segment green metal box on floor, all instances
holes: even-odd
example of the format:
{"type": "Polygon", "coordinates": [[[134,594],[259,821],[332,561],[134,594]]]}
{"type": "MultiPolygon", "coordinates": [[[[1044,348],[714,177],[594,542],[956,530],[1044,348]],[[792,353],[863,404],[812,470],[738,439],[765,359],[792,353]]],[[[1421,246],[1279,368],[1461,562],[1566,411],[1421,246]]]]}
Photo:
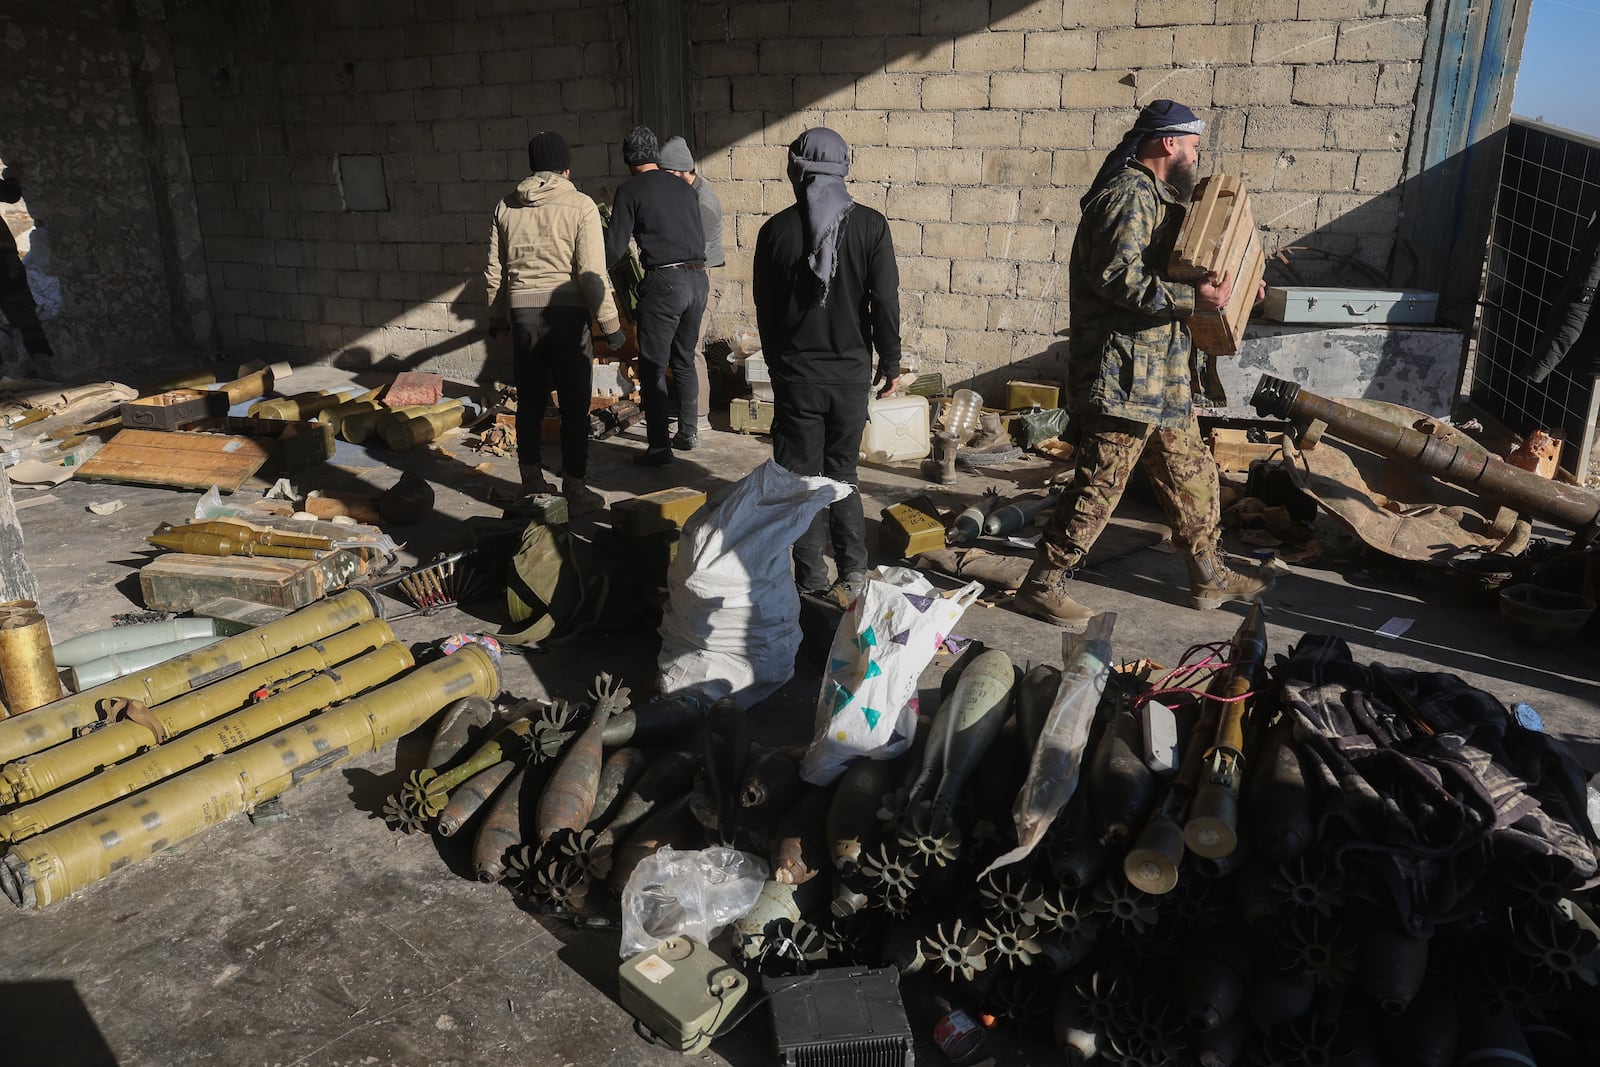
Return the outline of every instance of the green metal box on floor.
{"type": "Polygon", "coordinates": [[[772,426],[775,406],[772,402],[758,399],[734,399],[730,404],[730,427],[733,431],[748,434],[770,434],[772,426]]]}
{"type": "Polygon", "coordinates": [[[362,561],[354,552],[338,550],[316,560],[303,560],[241,556],[214,556],[172,552],[155,558],[140,571],[140,587],[146,609],[186,612],[224,597],[295,611],[341,589],[362,572],[362,561]]]}

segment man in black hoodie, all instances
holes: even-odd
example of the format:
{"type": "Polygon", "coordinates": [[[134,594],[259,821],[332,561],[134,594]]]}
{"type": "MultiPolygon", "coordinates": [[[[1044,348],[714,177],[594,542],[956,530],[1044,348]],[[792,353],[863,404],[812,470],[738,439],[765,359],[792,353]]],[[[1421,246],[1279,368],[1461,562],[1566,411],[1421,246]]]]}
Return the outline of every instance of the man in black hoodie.
{"type": "MultiPolygon", "coordinates": [[[[790,145],[788,171],[798,202],[769,219],[759,231],[754,256],[752,289],[763,350],[773,382],[775,408],[772,434],[775,461],[796,474],[827,477],[855,486],[857,460],[871,393],[888,397],[898,386],[901,354],[897,267],[888,222],[881,213],[852,201],[843,181],[848,171],[848,146],[835,131],[817,127],[805,132],[790,145]]],[[[867,563],[863,508],[858,492],[827,508],[826,534],[822,515],[793,546],[795,580],[803,592],[829,588],[823,553],[824,536],[831,535],[837,578],[833,591],[843,599],[858,591],[867,563]]]]}

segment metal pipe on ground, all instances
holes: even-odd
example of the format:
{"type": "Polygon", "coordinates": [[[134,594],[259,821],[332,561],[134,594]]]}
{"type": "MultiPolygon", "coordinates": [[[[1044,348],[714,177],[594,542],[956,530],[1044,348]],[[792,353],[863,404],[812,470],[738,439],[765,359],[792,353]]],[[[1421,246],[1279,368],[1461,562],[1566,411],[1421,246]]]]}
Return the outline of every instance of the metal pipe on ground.
{"type": "Polygon", "coordinates": [[[16,843],[183,772],[221,754],[240,747],[388,681],[415,665],[407,647],[389,642],[328,672],[317,674],[283,692],[212,721],[136,757],[110,767],[83,781],[0,815],[0,842],[16,843]]]}
{"type": "Polygon", "coordinates": [[[149,671],[109,682],[0,722],[0,762],[10,762],[70,739],[78,728],[100,722],[99,702],[108,697],[132,699],[151,707],[186,692],[195,690],[383,614],[377,598],[357,588],[337,595],[196,652],[188,653],[149,671]]]}
{"type": "Polygon", "coordinates": [[[1330,435],[1389,459],[1408,464],[1431,476],[1480,496],[1487,502],[1508,507],[1578,533],[1585,541],[1600,534],[1600,495],[1519,469],[1480,449],[1469,449],[1305,391],[1294,383],[1263,374],[1250,401],[1260,416],[1287,419],[1301,426],[1321,421],[1330,435]]]}
{"type": "Polygon", "coordinates": [[[471,643],[452,654],[418,668],[406,676],[310,720],[234,751],[86,816],[15,845],[0,865],[0,889],[21,908],[44,908],[118,870],[128,867],[281,794],[308,778],[374,750],[421,725],[449,703],[467,695],[494,696],[499,688],[498,668],[489,652],[471,643]]]}
{"type": "Polygon", "coordinates": [[[158,705],[136,718],[119,718],[69,741],[0,767],[0,803],[19,804],[31,801],[212,720],[235,710],[260,691],[276,692],[292,688],[341,663],[395,641],[395,636],[386,621],[373,619],[288,652],[235,675],[158,705]]]}

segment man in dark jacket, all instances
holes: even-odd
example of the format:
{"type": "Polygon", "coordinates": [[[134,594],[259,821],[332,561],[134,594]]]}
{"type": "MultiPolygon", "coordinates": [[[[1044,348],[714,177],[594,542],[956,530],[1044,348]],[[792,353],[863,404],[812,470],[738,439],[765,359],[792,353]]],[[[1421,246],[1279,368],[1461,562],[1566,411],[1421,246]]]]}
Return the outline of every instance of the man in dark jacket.
{"type": "Polygon", "coordinates": [[[647,466],[664,466],[673,461],[673,448],[688,450],[698,444],[697,423],[698,378],[696,340],[707,297],[704,238],[698,198],[690,185],[659,167],[659,145],[653,132],[643,125],[632,130],[624,140],[624,159],[634,176],[618,189],[606,235],[607,264],[614,264],[626,254],[630,237],[635,239],[645,274],[637,289],[637,336],[640,352],[638,368],[647,426],[648,451],[635,456],[635,462],[647,466]],[[669,401],[666,378],[669,365],[677,391],[677,436],[669,436],[669,401]]]}
{"type": "MultiPolygon", "coordinates": [[[[33,372],[48,378],[54,378],[53,351],[44,332],[14,237],[9,228],[0,221],[0,308],[9,322],[21,333],[25,348],[34,365],[33,372]]],[[[0,177],[0,202],[18,203],[24,194],[16,178],[8,173],[0,177]]]]}
{"type": "MultiPolygon", "coordinates": [[[[871,392],[888,397],[898,386],[901,354],[897,266],[887,219],[874,209],[854,203],[845,187],[849,147],[835,131],[819,127],[805,132],[790,145],[788,173],[799,201],[767,221],[759,231],[754,256],[752,289],[763,350],[773,382],[775,408],[772,434],[775,461],[797,475],[821,475],[855,486],[857,459],[871,392]],[[875,383],[873,349],[877,354],[875,383]]],[[[834,591],[842,597],[857,591],[866,569],[865,523],[859,492],[827,508],[827,533],[831,533],[837,576],[834,591]]],[[[793,549],[796,584],[804,591],[820,591],[830,586],[823,557],[824,520],[821,515],[793,549]]]]}

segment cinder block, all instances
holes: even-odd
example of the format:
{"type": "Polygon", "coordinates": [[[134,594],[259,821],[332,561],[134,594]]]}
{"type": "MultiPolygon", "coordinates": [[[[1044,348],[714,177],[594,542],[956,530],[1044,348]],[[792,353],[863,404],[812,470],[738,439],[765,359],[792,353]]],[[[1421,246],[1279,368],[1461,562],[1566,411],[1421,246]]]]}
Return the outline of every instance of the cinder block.
{"type": "Polygon", "coordinates": [[[1056,150],[1053,155],[1052,181],[1055,186],[1087,187],[1093,180],[1104,158],[1103,153],[1094,150],[1056,150]]]}
{"type": "MultiPolygon", "coordinates": [[[[983,180],[985,158],[989,154],[957,147],[950,149],[935,148],[915,150],[915,180],[920,183],[959,185],[975,184],[983,180]]],[[[892,176],[893,180],[904,180],[907,172],[903,170],[892,176]]]]}
{"type": "Polygon", "coordinates": [[[1002,189],[974,188],[958,188],[953,191],[951,219],[962,222],[1014,222],[1018,215],[1018,194],[1014,191],[1002,189]]]}
{"type": "Polygon", "coordinates": [[[1404,171],[1404,153],[1398,150],[1380,150],[1361,153],[1357,164],[1353,188],[1358,192],[1368,193],[1385,192],[1396,187],[1401,181],[1404,171]]]}
{"type": "Polygon", "coordinates": [[[1333,61],[1338,35],[1338,24],[1330,21],[1304,21],[1298,22],[1264,23],[1256,27],[1252,60],[1256,65],[1283,63],[1314,63],[1333,61]]]}
{"type": "Polygon", "coordinates": [[[1125,80],[1125,72],[1118,70],[1069,71],[1063,75],[1062,106],[1068,108],[1133,107],[1136,94],[1132,79],[1125,80]]]}
{"type": "Polygon", "coordinates": [[[1260,229],[1304,233],[1308,233],[1316,227],[1318,195],[1299,192],[1251,192],[1252,209],[1260,229]]]}
{"type": "MultiPolygon", "coordinates": [[[[750,48],[746,42],[733,43],[723,40],[720,32],[715,39],[698,41],[694,54],[701,70],[712,76],[720,75],[724,76],[756,73],[759,52],[750,48]]],[[[697,10],[703,5],[695,5],[697,10]]]]}
{"type": "MultiPolygon", "coordinates": [[[[987,236],[987,254],[995,258],[1018,261],[1025,264],[1051,261],[1063,246],[1057,227],[1050,223],[1027,224],[991,224],[987,236]]],[[[1024,274],[1030,268],[1024,267],[1024,274]]]]}
{"type": "Polygon", "coordinates": [[[1249,25],[1262,22],[1291,21],[1298,17],[1299,0],[1217,0],[1216,20],[1218,24],[1242,24],[1249,25]]]}
{"type": "MultiPolygon", "coordinates": [[[[1014,262],[985,259],[979,260],[956,260],[951,261],[951,292],[959,294],[1002,296],[1012,293],[1015,287],[1017,268],[1014,262]]],[[[975,249],[968,248],[969,254],[975,249]]]]}
{"type": "Polygon", "coordinates": [[[954,38],[985,30],[989,17],[987,5],[981,2],[920,4],[916,9],[920,14],[920,29],[923,34],[934,35],[947,35],[954,38]]]}
{"type": "Polygon", "coordinates": [[[856,35],[881,35],[902,32],[909,26],[917,24],[920,5],[918,0],[881,0],[872,4],[851,3],[852,21],[847,24],[856,35]]]}
{"type": "Polygon", "coordinates": [[[856,106],[863,108],[896,109],[914,109],[920,107],[921,79],[918,75],[907,73],[887,73],[881,72],[863,76],[856,84],[856,106]]]}
{"type": "Polygon", "coordinates": [[[1342,234],[1380,235],[1393,233],[1399,208],[1398,190],[1390,190],[1378,195],[1326,193],[1319,199],[1317,221],[1317,226],[1342,234]]]}
{"type": "Polygon", "coordinates": [[[1387,62],[1381,63],[1376,94],[1376,103],[1381,106],[1390,105],[1410,105],[1415,101],[1421,70],[1421,63],[1403,62],[1387,62]]]}
{"type": "Polygon", "coordinates": [[[857,146],[884,146],[888,144],[887,112],[878,110],[864,110],[831,111],[824,113],[823,120],[825,125],[839,133],[853,148],[857,146]]]}
{"type": "Polygon", "coordinates": [[[932,36],[890,38],[886,43],[887,49],[886,70],[926,73],[946,72],[953,70],[953,40],[932,36]]]}
{"type": "MultiPolygon", "coordinates": [[[[1056,311],[1053,302],[1045,300],[1013,298],[1013,299],[993,301],[989,309],[989,318],[985,326],[990,331],[1048,333],[1056,311]]],[[[1024,406],[1007,402],[1010,407],[1024,406]]]]}
{"type": "Polygon", "coordinates": [[[1155,99],[1166,98],[1180,101],[1197,110],[1209,108],[1212,103],[1212,85],[1213,71],[1210,67],[1197,66],[1166,69],[1141,70],[1136,73],[1136,99],[1141,105],[1155,99]]]}
{"type": "Polygon", "coordinates": [[[904,111],[889,111],[888,116],[888,141],[891,146],[914,146],[954,146],[953,115],[948,112],[904,111]]]}
{"type": "Polygon", "coordinates": [[[770,37],[779,38],[789,36],[791,3],[783,2],[744,2],[728,5],[728,40],[758,40],[770,37]]]}
{"type": "Polygon", "coordinates": [[[1352,152],[1322,151],[1290,151],[1279,154],[1271,188],[1286,191],[1301,191],[1320,192],[1349,190],[1354,182],[1357,156],[1352,152]]]}
{"type": "MultiPolygon", "coordinates": [[[[855,86],[853,81],[842,80],[836,75],[814,75],[796,76],[793,87],[793,95],[798,106],[823,110],[840,109],[852,109],[855,105],[855,86]]],[[[714,95],[707,93],[706,98],[717,99],[714,95]]]]}
{"type": "Polygon", "coordinates": [[[1213,73],[1213,104],[1217,107],[1251,104],[1268,104],[1287,105],[1291,98],[1295,68],[1287,66],[1242,66],[1217,68],[1213,73]]]}
{"type": "MultiPolygon", "coordinates": [[[[1326,109],[1309,107],[1292,107],[1284,108],[1267,107],[1253,109],[1246,115],[1245,148],[1321,148],[1328,140],[1328,113],[1326,109]]],[[[1345,112],[1344,114],[1366,114],[1366,112],[1345,112]]]]}
{"type": "Polygon", "coordinates": [[[1099,34],[1095,67],[1102,71],[1171,66],[1174,54],[1174,34],[1170,28],[1152,27],[1105,31],[1099,34]]]}
{"type": "Polygon", "coordinates": [[[931,292],[924,294],[922,322],[927,325],[952,329],[982,329],[986,327],[989,302],[987,297],[978,295],[931,292]]]}
{"type": "Polygon", "coordinates": [[[1062,75],[1050,72],[999,72],[991,76],[990,93],[991,106],[998,108],[1019,108],[1023,109],[1054,108],[1062,105],[1062,75]]]}
{"type": "Polygon", "coordinates": [[[780,39],[768,38],[761,41],[759,45],[758,72],[762,75],[813,73],[819,71],[819,55],[820,43],[816,38],[794,37],[785,37],[780,39]]]}
{"type": "Polygon", "coordinates": [[[1092,133],[1093,117],[1089,112],[1059,109],[1027,112],[1022,118],[1022,143],[1033,147],[1056,149],[1079,145],[1087,142],[1092,133]]]}
{"type": "Polygon", "coordinates": [[[1412,109],[1408,107],[1376,108],[1334,111],[1329,128],[1327,144],[1331,147],[1349,149],[1387,149],[1404,148],[1408,141],[1412,109]]]}
{"type": "Polygon", "coordinates": [[[1427,20],[1419,16],[1397,16],[1384,18],[1344,22],[1339,27],[1336,59],[1341,62],[1384,60],[1414,61],[1421,58],[1426,38],[1427,20]]]}
{"type": "Polygon", "coordinates": [[[1216,0],[1138,0],[1135,13],[1135,26],[1156,26],[1210,24],[1216,19],[1216,0]]]}
{"type": "Polygon", "coordinates": [[[787,150],[779,146],[739,146],[731,149],[731,173],[735,179],[763,179],[785,174],[787,166],[787,150]]]}
{"type": "Polygon", "coordinates": [[[902,185],[894,185],[889,190],[887,215],[891,218],[904,218],[925,223],[934,222],[947,222],[951,220],[951,203],[952,191],[949,187],[902,185]]]}
{"type": "Polygon", "coordinates": [[[1082,5],[1076,0],[1064,5],[1062,0],[1032,0],[1032,2],[993,17],[990,24],[993,29],[1014,30],[1050,29],[1059,28],[1064,22],[1064,8],[1076,8],[1082,5]]]}
{"type": "Polygon", "coordinates": [[[882,36],[832,38],[819,57],[819,68],[826,73],[843,73],[855,76],[864,70],[880,70],[886,61],[886,49],[882,36]]]}
{"type": "Polygon", "coordinates": [[[955,143],[970,148],[1006,147],[1020,145],[1021,115],[1015,111],[986,111],[982,112],[955,112],[954,137],[955,143]]]}
{"type": "Polygon", "coordinates": [[[919,368],[924,371],[937,369],[937,364],[946,359],[947,347],[947,336],[945,330],[919,325],[913,325],[903,329],[902,344],[904,352],[914,354],[917,358],[919,368]]]}
{"type": "Polygon", "coordinates": [[[1049,150],[1001,149],[997,150],[986,150],[983,154],[983,180],[985,184],[996,186],[1036,186],[1050,184],[1052,159],[1049,150]]]}
{"type": "Polygon", "coordinates": [[[889,226],[892,244],[897,255],[920,255],[922,250],[922,225],[911,220],[889,220],[889,226]]]}
{"type": "Polygon", "coordinates": [[[1030,32],[1026,34],[1024,46],[1025,67],[1029,70],[1068,70],[1093,68],[1096,51],[1096,36],[1093,30],[1075,29],[1030,32]]]}
{"type": "Polygon", "coordinates": [[[924,224],[923,229],[923,250],[926,255],[950,258],[969,256],[980,234],[986,235],[986,230],[980,224],[947,222],[924,224]]]}
{"type": "Polygon", "coordinates": [[[924,109],[945,110],[979,109],[988,107],[990,102],[989,75],[972,73],[930,76],[922,82],[921,104],[924,109]]]}
{"type": "Polygon", "coordinates": [[[1020,32],[997,32],[992,30],[960,38],[955,41],[953,61],[954,69],[960,71],[980,71],[985,73],[1019,69],[1023,66],[1025,51],[1025,35],[1020,32]]]}
{"type": "Polygon", "coordinates": [[[1378,16],[1382,14],[1385,0],[1300,0],[1299,17],[1303,19],[1340,19],[1378,16]]]}
{"type": "Polygon", "coordinates": [[[794,106],[793,79],[785,76],[772,76],[736,79],[732,81],[732,108],[736,111],[788,111],[794,106]]]}
{"type": "Polygon", "coordinates": [[[907,174],[914,174],[919,151],[909,148],[869,146],[853,149],[850,176],[852,180],[873,181],[904,181],[907,174]]]}
{"type": "Polygon", "coordinates": [[[1249,25],[1228,25],[1206,26],[1184,26],[1175,30],[1174,54],[1176,63],[1181,66],[1219,66],[1251,63],[1254,46],[1254,27],[1249,25]]]}
{"type": "MultiPolygon", "coordinates": [[[[930,294],[936,292],[947,292],[949,288],[951,262],[949,258],[939,258],[925,254],[920,256],[897,256],[902,290],[930,294]]],[[[924,226],[924,241],[928,229],[924,226]]]]}
{"type": "Polygon", "coordinates": [[[1369,106],[1375,103],[1379,71],[1376,63],[1338,63],[1298,67],[1295,72],[1292,102],[1299,104],[1343,105],[1369,106]]]}

